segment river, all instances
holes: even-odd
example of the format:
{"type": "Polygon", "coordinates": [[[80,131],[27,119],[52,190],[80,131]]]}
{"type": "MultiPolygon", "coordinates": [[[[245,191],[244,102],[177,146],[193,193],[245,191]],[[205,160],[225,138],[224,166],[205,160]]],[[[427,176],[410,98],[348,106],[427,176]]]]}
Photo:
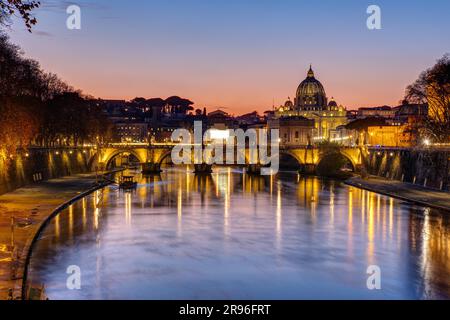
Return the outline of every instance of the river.
{"type": "Polygon", "coordinates": [[[127,194],[112,185],[76,203],[56,216],[46,227],[34,249],[29,270],[29,282],[35,285],[44,285],[49,299],[450,299],[450,218],[448,213],[422,207],[345,185],[341,182],[311,177],[301,177],[295,173],[283,173],[275,177],[257,177],[244,174],[239,169],[219,168],[211,176],[196,176],[187,170],[172,168],[158,176],[150,177],[137,176],[139,183],[136,191],[127,194]],[[67,268],[74,265],[81,269],[81,290],[67,289],[67,268]],[[369,266],[379,266],[381,290],[369,290],[367,284],[369,266]]]}

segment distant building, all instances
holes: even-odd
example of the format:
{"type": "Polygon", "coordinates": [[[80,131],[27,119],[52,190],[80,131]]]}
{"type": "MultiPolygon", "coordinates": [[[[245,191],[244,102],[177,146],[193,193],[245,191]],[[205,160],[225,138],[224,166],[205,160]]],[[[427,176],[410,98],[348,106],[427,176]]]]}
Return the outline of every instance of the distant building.
{"type": "Polygon", "coordinates": [[[314,120],[299,116],[295,117],[291,116],[292,117],[281,117],[276,119],[268,120],[267,127],[268,125],[268,129],[279,129],[280,143],[283,146],[308,146],[312,144],[312,138],[314,134],[315,130],[314,124],[314,120]]]}
{"type": "Polygon", "coordinates": [[[128,143],[143,143],[147,142],[148,132],[148,123],[139,123],[130,122],[126,123],[115,123],[115,133],[119,142],[128,143]]]}
{"type": "Polygon", "coordinates": [[[395,108],[396,112],[395,118],[396,122],[401,124],[410,123],[410,124],[423,122],[428,116],[428,104],[409,104],[405,103],[395,108]]]}
{"type": "Polygon", "coordinates": [[[331,132],[340,126],[347,124],[347,113],[346,108],[339,104],[332,98],[329,102],[322,84],[316,79],[312,68],[310,68],[306,79],[300,83],[297,89],[296,96],[293,103],[289,98],[287,102],[275,111],[275,118],[288,117],[303,117],[307,119],[314,120],[314,124],[315,130],[313,136],[313,141],[318,142],[330,139],[331,132]]]}
{"type": "Polygon", "coordinates": [[[351,147],[356,146],[358,141],[359,134],[358,131],[354,130],[347,129],[346,126],[342,125],[333,130],[331,130],[330,135],[330,141],[333,142],[337,143],[344,146],[351,147]]]}
{"type": "Polygon", "coordinates": [[[233,129],[237,127],[237,122],[232,116],[225,112],[221,110],[217,110],[207,114],[208,127],[213,128],[215,128],[221,130],[229,129],[233,129]]]}
{"type": "Polygon", "coordinates": [[[358,119],[362,119],[370,117],[395,118],[397,110],[396,109],[389,106],[381,106],[379,107],[378,107],[359,108],[357,112],[357,117],[358,119]]]}
{"type": "Polygon", "coordinates": [[[240,116],[237,116],[236,119],[239,125],[250,125],[259,123],[264,120],[263,117],[260,116],[257,111],[253,111],[255,112],[245,114],[240,116]]]}
{"type": "Polygon", "coordinates": [[[392,147],[410,147],[416,144],[416,137],[409,129],[409,125],[391,125],[387,126],[378,126],[368,127],[368,141],[369,145],[375,146],[392,147]]]}

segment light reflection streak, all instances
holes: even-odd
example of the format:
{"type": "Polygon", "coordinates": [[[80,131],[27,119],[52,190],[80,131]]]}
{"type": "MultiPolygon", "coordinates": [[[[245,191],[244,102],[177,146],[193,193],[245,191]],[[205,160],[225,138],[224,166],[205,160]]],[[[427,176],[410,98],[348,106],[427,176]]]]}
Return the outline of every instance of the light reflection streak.
{"type": "Polygon", "coordinates": [[[74,218],[73,215],[74,215],[73,210],[73,205],[69,206],[69,239],[72,239],[73,237],[74,218]]]}
{"type": "Polygon", "coordinates": [[[132,209],[131,204],[132,206],[131,194],[132,193],[129,192],[125,193],[125,221],[127,226],[129,226],[131,225],[132,215],[132,209]]]}
{"type": "Polygon", "coordinates": [[[348,238],[348,248],[348,252],[349,256],[353,256],[353,189],[349,187],[348,198],[348,225],[347,229],[348,233],[347,240],[348,238]]]}
{"type": "Polygon", "coordinates": [[[55,227],[55,238],[58,240],[60,236],[60,218],[59,213],[57,216],[56,214],[55,221],[54,225],[55,227]]]}
{"type": "Polygon", "coordinates": [[[334,227],[334,223],[335,207],[334,203],[335,199],[334,189],[332,185],[330,188],[330,201],[329,205],[330,209],[330,225],[333,229],[334,227]]]}
{"type": "Polygon", "coordinates": [[[229,213],[231,198],[231,170],[230,167],[228,171],[227,171],[225,188],[224,197],[224,234],[228,236],[229,220],[229,213]]]}
{"type": "Polygon", "coordinates": [[[367,230],[368,244],[367,252],[368,260],[368,264],[370,265],[374,263],[374,250],[375,242],[374,244],[375,230],[375,210],[374,206],[375,200],[375,194],[371,192],[368,198],[368,232],[367,230]]]}
{"type": "Polygon", "coordinates": [[[83,232],[86,228],[87,220],[87,199],[85,198],[83,198],[82,203],[82,220],[83,232]]]}
{"type": "Polygon", "coordinates": [[[282,206],[281,185],[281,181],[278,181],[277,186],[277,199],[276,220],[276,233],[277,247],[279,250],[281,246],[282,232],[282,206]]]}
{"type": "Polygon", "coordinates": [[[182,226],[183,200],[183,195],[181,182],[180,180],[179,184],[177,200],[177,222],[178,220],[177,227],[177,235],[180,236],[181,234],[182,226]]]}
{"type": "Polygon", "coordinates": [[[393,234],[393,225],[394,207],[394,199],[392,198],[390,198],[389,203],[389,238],[392,238],[393,234]]]}

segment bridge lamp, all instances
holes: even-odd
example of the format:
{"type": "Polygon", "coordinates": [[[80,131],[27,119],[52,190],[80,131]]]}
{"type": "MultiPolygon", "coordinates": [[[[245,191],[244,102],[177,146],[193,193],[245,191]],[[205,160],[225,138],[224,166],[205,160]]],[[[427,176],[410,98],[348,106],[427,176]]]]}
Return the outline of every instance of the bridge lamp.
{"type": "Polygon", "coordinates": [[[431,143],[429,139],[426,139],[423,141],[424,145],[429,146],[430,146],[431,143]]]}
{"type": "Polygon", "coordinates": [[[26,153],[25,156],[26,157],[28,158],[29,157],[29,153],[26,153]]]}
{"type": "Polygon", "coordinates": [[[56,151],[55,154],[58,155],[59,155],[59,151],[56,151]]]}
{"type": "Polygon", "coordinates": [[[390,156],[393,157],[394,155],[393,151],[392,153],[391,151],[390,156]]]}

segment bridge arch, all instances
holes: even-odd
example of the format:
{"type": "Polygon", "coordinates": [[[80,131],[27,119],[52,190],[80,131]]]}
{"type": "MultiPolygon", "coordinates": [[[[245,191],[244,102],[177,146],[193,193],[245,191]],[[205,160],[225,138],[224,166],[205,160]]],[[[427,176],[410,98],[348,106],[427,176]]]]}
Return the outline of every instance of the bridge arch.
{"type": "MultiPolygon", "coordinates": [[[[346,159],[347,161],[351,166],[352,171],[355,172],[357,171],[358,166],[356,162],[350,156],[344,152],[340,151],[339,153],[342,157],[346,159]]],[[[323,161],[329,157],[330,155],[325,154],[321,154],[318,159],[316,164],[317,168],[321,163],[323,161]]]]}
{"type": "Polygon", "coordinates": [[[121,155],[128,154],[134,156],[141,164],[145,162],[145,161],[139,153],[132,149],[117,149],[105,157],[102,162],[103,162],[105,169],[109,168],[110,165],[114,159],[121,155]]]}
{"type": "Polygon", "coordinates": [[[101,149],[94,153],[89,160],[88,165],[91,170],[95,170],[97,168],[102,169],[106,169],[110,164],[113,159],[122,154],[127,153],[137,158],[140,163],[144,163],[146,159],[140,150],[135,149],[131,148],[107,148],[105,149],[101,149]]]}
{"type": "Polygon", "coordinates": [[[360,166],[362,161],[361,158],[361,150],[358,148],[344,148],[340,150],[341,154],[349,160],[354,168],[355,169],[356,169],[360,166]]]}
{"type": "Polygon", "coordinates": [[[171,159],[171,152],[172,154],[171,150],[167,150],[167,151],[161,153],[156,161],[157,164],[161,167],[164,161],[165,160],[170,157],[171,159]]]}
{"type": "Polygon", "coordinates": [[[279,155],[280,168],[285,169],[293,169],[300,170],[304,164],[304,163],[301,159],[296,153],[286,150],[280,150],[279,155]]]}

